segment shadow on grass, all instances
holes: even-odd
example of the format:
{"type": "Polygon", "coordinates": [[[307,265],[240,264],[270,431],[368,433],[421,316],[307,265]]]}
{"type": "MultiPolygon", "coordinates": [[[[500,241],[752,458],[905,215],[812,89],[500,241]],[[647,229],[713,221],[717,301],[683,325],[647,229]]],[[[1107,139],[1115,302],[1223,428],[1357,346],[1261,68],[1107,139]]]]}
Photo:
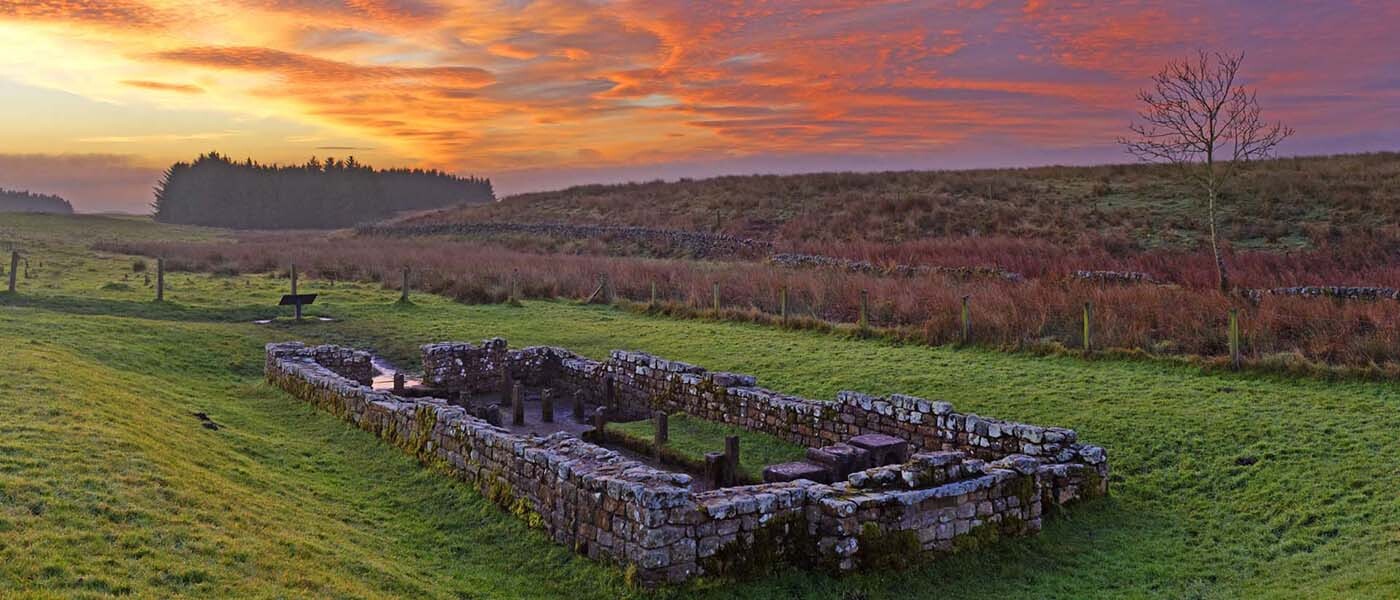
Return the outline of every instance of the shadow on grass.
{"type": "Polygon", "coordinates": [[[0,293],[0,306],[27,307],[73,314],[89,315],[120,316],[156,320],[199,322],[248,322],[280,316],[277,307],[248,306],[228,307],[223,308],[192,306],[166,301],[136,301],[53,295],[34,296],[23,294],[0,293]]]}

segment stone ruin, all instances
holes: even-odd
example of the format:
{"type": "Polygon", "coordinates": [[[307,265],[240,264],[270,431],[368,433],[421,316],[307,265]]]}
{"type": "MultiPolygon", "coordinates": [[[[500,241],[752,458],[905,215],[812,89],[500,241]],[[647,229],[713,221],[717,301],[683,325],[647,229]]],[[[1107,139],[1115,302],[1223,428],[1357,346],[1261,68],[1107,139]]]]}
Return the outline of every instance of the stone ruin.
{"type": "Polygon", "coordinates": [[[700,575],[737,576],[756,574],[783,562],[837,573],[895,565],[969,549],[999,537],[1035,534],[1050,508],[1108,493],[1108,465],[1104,449],[1079,443],[1074,430],[1009,422],[955,411],[952,404],[901,395],[882,397],[843,391],[833,402],[805,399],[758,387],[753,376],[718,372],[637,352],[617,351],[601,362],[553,346],[510,350],[499,337],[480,344],[447,343],[422,346],[425,388],[399,394],[369,386],[376,373],[369,353],[331,346],[309,347],[296,342],[267,345],[265,370],[269,382],[397,445],[430,466],[470,484],[556,541],[594,560],[616,562],[641,584],[680,582],[700,575]],[[549,393],[587,403],[588,415],[650,415],[652,410],[682,413],[767,434],[808,447],[807,460],[765,468],[765,483],[703,489],[691,475],[658,469],[564,430],[545,435],[516,432],[473,415],[460,399],[515,384],[549,388],[549,393]]]}

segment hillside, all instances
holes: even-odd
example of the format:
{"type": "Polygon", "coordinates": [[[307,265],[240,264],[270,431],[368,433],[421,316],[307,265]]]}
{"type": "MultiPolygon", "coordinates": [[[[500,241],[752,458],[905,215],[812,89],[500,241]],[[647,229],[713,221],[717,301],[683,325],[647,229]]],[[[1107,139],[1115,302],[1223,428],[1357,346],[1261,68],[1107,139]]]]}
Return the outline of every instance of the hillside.
{"type": "MultiPolygon", "coordinates": [[[[485,222],[599,224],[707,231],[786,242],[898,242],[930,238],[999,236],[1045,240],[1061,245],[1088,241],[1135,248],[1192,248],[1201,238],[1202,216],[1188,189],[1175,180],[1171,167],[1151,165],[1113,165],[1105,166],[983,170],[736,176],[699,180],[587,186],[513,196],[493,204],[455,208],[405,219],[403,225],[485,222]]],[[[1223,232],[1236,248],[1292,249],[1318,246],[1353,235],[1400,238],[1400,152],[1269,160],[1254,164],[1237,181],[1224,200],[1223,232]]]]}
{"type": "Polygon", "coordinates": [[[374,285],[306,279],[303,290],[324,295],[311,314],[335,317],[335,322],[253,324],[286,289],[287,279],[266,273],[223,275],[168,273],[166,302],[154,303],[132,256],[91,251],[85,239],[207,240],[227,233],[114,219],[22,216],[6,222],[29,253],[45,262],[14,296],[0,294],[0,340],[17,375],[0,392],[0,589],[25,597],[218,597],[619,598],[644,596],[626,587],[623,572],[573,555],[469,488],[418,465],[397,449],[262,383],[262,343],[292,339],[369,347],[406,366],[421,342],[505,336],[514,345],[553,344],[601,357],[614,348],[643,349],[680,360],[753,374],[773,388],[824,399],[845,388],[884,394],[897,391],[945,399],[978,412],[1072,427],[1109,449],[1114,461],[1111,497],[1048,519],[1043,533],[903,570],[837,578],[792,567],[753,581],[711,580],[651,597],[875,599],[906,598],[912,590],[955,590],[963,598],[1393,598],[1400,592],[1397,482],[1399,398],[1392,382],[1295,380],[1251,373],[1203,373],[1197,368],[1131,360],[1084,360],[910,345],[732,323],[681,320],[558,301],[471,307],[417,293],[411,305],[396,305],[397,292],[374,285]],[[195,413],[206,413],[220,429],[204,428],[195,413]]]}
{"type": "Polygon", "coordinates": [[[70,203],[57,195],[48,195],[19,190],[11,190],[0,188],[0,212],[19,212],[38,213],[71,214],[73,210],[70,203]]]}

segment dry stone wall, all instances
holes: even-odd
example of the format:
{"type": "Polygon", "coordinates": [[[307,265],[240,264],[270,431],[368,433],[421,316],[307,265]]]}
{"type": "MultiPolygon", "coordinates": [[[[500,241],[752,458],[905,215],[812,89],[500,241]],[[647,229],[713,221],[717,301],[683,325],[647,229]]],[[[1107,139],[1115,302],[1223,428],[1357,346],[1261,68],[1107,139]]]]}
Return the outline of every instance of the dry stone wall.
{"type": "Polygon", "coordinates": [[[901,463],[857,470],[831,484],[802,480],[694,492],[689,476],[657,470],[562,432],[545,437],[514,434],[467,414],[463,408],[435,398],[403,398],[350,379],[360,354],[340,348],[292,343],[268,345],[266,369],[268,381],[375,434],[476,488],[555,540],[591,558],[625,565],[642,583],[679,582],[698,575],[743,576],[786,562],[839,572],[896,565],[970,548],[997,537],[1038,533],[1045,507],[1106,493],[1108,468],[1103,449],[1079,444],[1073,431],[1014,423],[956,413],[949,404],[900,395],[882,398],[845,391],[835,402],[818,402],[758,388],[753,376],[716,372],[639,353],[615,351],[606,362],[588,359],[558,347],[508,349],[504,340],[495,339],[479,344],[448,343],[423,346],[425,381],[441,391],[498,390],[506,379],[580,392],[601,403],[612,393],[615,411],[674,410],[759,431],[811,446],[824,446],[865,433],[883,433],[907,439],[917,452],[901,463]]]}

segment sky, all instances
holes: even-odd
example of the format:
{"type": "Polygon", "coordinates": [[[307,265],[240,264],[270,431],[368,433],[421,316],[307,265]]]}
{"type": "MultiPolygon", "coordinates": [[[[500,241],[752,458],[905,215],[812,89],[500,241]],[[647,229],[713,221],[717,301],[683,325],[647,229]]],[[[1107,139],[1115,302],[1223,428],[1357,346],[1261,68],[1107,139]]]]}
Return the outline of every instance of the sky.
{"type": "Polygon", "coordinates": [[[81,211],[145,212],[153,184],[167,165],[211,151],[280,164],[349,155],[376,166],[420,166],[491,177],[500,195],[576,184],[750,173],[985,167],[1129,161],[1117,143],[1137,109],[1134,95],[1166,61],[1203,49],[1244,52],[1244,84],[1256,89],[1266,118],[1283,120],[1298,131],[1279,151],[1287,155],[1400,149],[1400,3],[1394,0],[1098,2],[1031,0],[864,1],[508,0],[0,0],[0,187],[62,194],[81,211]]]}

